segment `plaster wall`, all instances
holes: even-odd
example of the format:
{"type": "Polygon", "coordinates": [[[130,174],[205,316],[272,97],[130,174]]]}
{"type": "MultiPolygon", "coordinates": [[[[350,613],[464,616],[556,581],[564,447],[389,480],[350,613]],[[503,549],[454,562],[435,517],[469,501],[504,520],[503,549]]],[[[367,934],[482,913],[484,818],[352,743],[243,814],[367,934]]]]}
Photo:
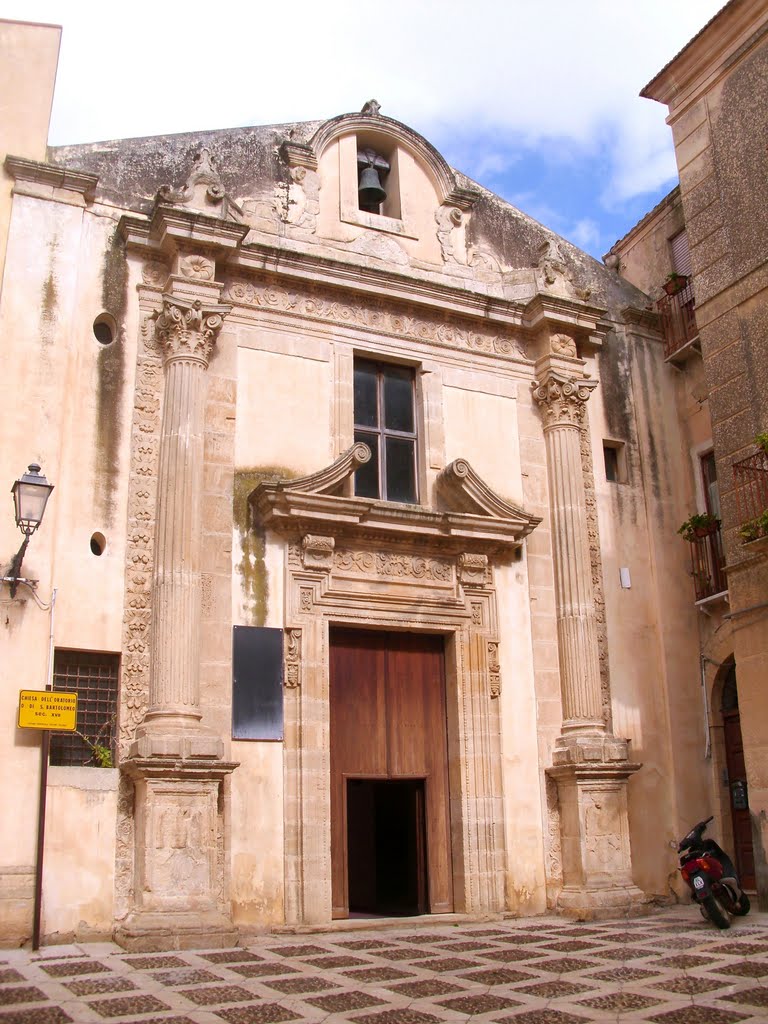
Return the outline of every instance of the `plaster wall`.
{"type": "Polygon", "coordinates": [[[36,24],[0,19],[0,283],[2,278],[8,229],[12,205],[11,190],[13,182],[3,166],[7,154],[41,161],[45,156],[61,35],[61,26],[36,24]]]}
{"type": "Polygon", "coordinates": [[[118,773],[117,769],[106,769],[51,767],[49,773],[41,933],[45,943],[111,939],[114,913],[114,882],[118,773]]]}
{"type": "Polygon", "coordinates": [[[624,238],[615,244],[612,251],[620,256],[620,275],[650,296],[655,298],[662,294],[661,286],[666,278],[673,270],[670,240],[685,227],[685,222],[679,188],[675,189],[624,238]]]}

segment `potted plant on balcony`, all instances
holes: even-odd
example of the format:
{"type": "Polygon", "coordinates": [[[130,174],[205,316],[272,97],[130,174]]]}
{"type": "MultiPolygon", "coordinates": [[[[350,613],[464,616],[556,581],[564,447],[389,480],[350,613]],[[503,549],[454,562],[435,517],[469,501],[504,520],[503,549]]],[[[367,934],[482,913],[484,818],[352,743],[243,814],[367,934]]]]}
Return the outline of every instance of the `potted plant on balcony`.
{"type": "Polygon", "coordinates": [[[764,454],[768,455],[768,431],[757,433],[754,439],[754,443],[762,450],[764,454]]]}
{"type": "Polygon", "coordinates": [[[688,541],[693,541],[699,538],[709,535],[721,523],[718,517],[708,513],[695,513],[682,523],[676,532],[688,541]]]}
{"type": "Polygon", "coordinates": [[[663,289],[667,295],[675,295],[687,286],[689,280],[687,276],[672,272],[667,277],[663,285],[663,289]]]}
{"type": "Polygon", "coordinates": [[[768,537],[768,508],[758,516],[748,521],[738,528],[738,533],[744,543],[748,543],[763,537],[768,537]]]}

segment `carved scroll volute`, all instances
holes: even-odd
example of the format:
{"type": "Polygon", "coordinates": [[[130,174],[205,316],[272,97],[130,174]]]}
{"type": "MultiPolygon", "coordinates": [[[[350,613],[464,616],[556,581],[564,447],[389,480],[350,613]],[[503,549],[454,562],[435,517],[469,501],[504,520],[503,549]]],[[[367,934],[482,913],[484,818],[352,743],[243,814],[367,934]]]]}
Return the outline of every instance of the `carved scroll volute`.
{"type": "Polygon", "coordinates": [[[284,687],[294,689],[301,687],[302,631],[299,627],[285,630],[284,679],[284,687]]]}

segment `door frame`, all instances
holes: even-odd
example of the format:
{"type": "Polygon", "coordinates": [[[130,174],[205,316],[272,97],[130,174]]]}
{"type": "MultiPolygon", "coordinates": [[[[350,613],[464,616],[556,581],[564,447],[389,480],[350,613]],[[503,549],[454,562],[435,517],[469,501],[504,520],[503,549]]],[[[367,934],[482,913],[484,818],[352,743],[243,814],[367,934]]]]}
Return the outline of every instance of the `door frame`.
{"type": "Polygon", "coordinates": [[[288,924],[327,925],[332,920],[330,816],[330,722],[329,687],[331,627],[431,633],[445,636],[445,691],[448,740],[451,852],[455,913],[500,913],[504,908],[505,825],[502,792],[497,608],[491,565],[485,554],[421,555],[400,546],[365,548],[358,538],[354,549],[336,546],[335,538],[310,536],[288,544],[285,593],[286,611],[284,786],[285,919],[288,924]]]}

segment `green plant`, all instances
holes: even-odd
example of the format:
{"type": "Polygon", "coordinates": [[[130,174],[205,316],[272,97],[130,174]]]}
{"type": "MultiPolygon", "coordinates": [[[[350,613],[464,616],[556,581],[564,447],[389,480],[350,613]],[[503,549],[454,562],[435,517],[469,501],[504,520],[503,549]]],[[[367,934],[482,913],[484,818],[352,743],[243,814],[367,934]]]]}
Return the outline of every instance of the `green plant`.
{"type": "Polygon", "coordinates": [[[717,517],[708,513],[696,513],[691,515],[688,519],[681,524],[677,531],[685,540],[692,541],[698,537],[706,534],[720,524],[720,519],[717,517]]]}
{"type": "Polygon", "coordinates": [[[763,513],[745,523],[739,528],[738,533],[745,544],[752,541],[768,535],[768,508],[763,513]]]}
{"type": "Polygon", "coordinates": [[[768,431],[764,431],[766,432],[761,432],[755,435],[754,442],[758,447],[762,449],[764,453],[768,454],[768,431]]]}
{"type": "Polygon", "coordinates": [[[90,750],[91,758],[99,767],[106,768],[114,768],[114,762],[111,747],[102,741],[110,734],[114,720],[114,716],[103,723],[94,740],[92,740],[80,731],[75,729],[75,734],[80,737],[90,750]]]}

